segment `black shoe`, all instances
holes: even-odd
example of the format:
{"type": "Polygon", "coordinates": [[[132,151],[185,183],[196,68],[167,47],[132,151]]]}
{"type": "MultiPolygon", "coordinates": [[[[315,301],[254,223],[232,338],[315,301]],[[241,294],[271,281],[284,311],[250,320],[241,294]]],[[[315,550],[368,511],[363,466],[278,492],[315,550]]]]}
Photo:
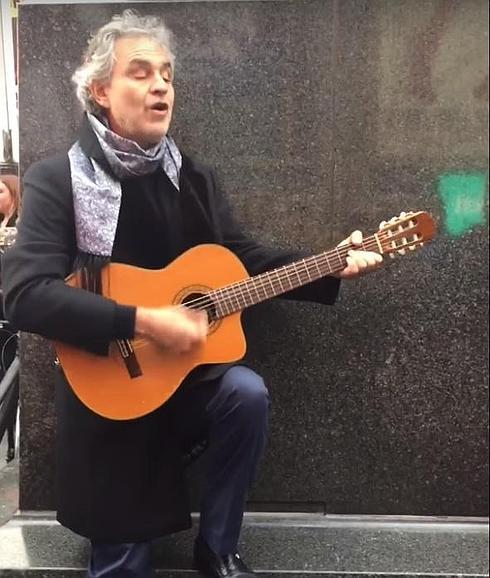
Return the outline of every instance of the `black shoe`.
{"type": "Polygon", "coordinates": [[[216,554],[202,539],[198,537],[195,542],[194,553],[194,563],[197,570],[206,577],[213,578],[252,578],[257,576],[253,571],[249,569],[243,561],[238,553],[223,555],[216,554]]]}

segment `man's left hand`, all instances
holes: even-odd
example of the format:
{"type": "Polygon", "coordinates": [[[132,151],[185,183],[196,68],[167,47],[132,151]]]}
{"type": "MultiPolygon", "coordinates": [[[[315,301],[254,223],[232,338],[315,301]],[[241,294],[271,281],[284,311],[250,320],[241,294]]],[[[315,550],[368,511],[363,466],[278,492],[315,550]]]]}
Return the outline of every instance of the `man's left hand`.
{"type": "MultiPolygon", "coordinates": [[[[348,265],[342,270],[334,275],[335,277],[342,278],[354,278],[375,270],[379,268],[383,260],[382,256],[375,252],[353,249],[348,252],[346,260],[348,265]]],[[[349,244],[356,246],[362,246],[363,236],[361,231],[354,231],[350,236],[339,244],[338,248],[349,244]]]]}

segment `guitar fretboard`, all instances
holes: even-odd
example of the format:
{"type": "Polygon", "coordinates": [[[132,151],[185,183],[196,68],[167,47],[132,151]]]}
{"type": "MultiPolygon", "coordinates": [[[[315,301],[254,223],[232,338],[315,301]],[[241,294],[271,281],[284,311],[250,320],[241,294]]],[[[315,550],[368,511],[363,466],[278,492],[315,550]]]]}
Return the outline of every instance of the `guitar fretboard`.
{"type": "Polygon", "coordinates": [[[347,254],[352,249],[381,252],[377,249],[379,245],[376,235],[364,239],[362,245],[353,246],[349,244],[294,262],[290,264],[244,280],[211,292],[207,295],[214,305],[214,318],[219,319],[240,311],[248,307],[295,289],[324,277],[338,272],[345,268],[347,254]]]}

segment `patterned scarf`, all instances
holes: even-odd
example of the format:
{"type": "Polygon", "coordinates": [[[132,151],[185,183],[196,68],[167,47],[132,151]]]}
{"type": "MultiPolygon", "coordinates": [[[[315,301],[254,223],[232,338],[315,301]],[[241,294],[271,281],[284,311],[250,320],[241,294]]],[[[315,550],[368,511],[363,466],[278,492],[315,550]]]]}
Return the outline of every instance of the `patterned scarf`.
{"type": "Polygon", "coordinates": [[[149,174],[161,167],[179,190],[179,177],[182,164],[182,157],[173,139],[166,136],[153,148],[146,150],[142,148],[135,142],[117,135],[100,119],[88,113],[88,120],[98,140],[113,174],[109,174],[92,158],[86,156],[77,140],[68,153],[70,163],[77,241],[79,256],[75,269],[96,264],[96,270],[109,261],[112,254],[122,196],[121,180],[149,174]]]}

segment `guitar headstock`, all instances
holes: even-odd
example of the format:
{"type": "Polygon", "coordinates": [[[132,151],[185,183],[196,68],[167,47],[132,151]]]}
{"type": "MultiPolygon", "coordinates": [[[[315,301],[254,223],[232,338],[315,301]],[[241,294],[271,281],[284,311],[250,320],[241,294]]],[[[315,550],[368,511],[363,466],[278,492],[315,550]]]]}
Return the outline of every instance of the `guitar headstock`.
{"type": "Polygon", "coordinates": [[[433,239],[436,231],[436,225],[432,216],[426,212],[414,212],[404,213],[402,212],[399,217],[395,217],[388,222],[381,223],[380,228],[376,236],[380,246],[382,254],[389,254],[392,258],[397,253],[404,255],[407,250],[413,251],[433,239]]]}

